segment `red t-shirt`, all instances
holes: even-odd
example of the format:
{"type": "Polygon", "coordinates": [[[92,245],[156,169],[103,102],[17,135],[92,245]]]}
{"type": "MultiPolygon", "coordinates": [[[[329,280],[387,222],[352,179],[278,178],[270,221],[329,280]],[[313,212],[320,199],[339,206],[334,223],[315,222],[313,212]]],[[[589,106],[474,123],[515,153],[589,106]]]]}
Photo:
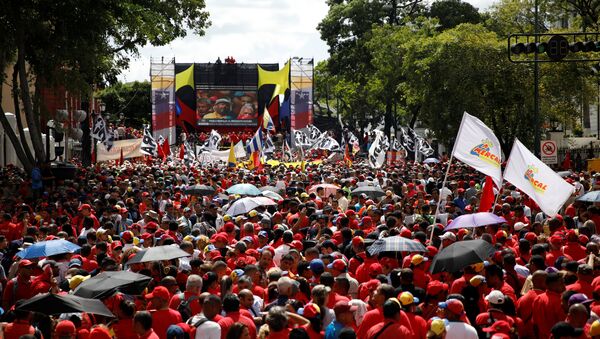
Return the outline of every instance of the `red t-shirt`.
{"type": "Polygon", "coordinates": [[[386,320],[388,321],[378,323],[369,330],[364,338],[370,339],[375,337],[377,334],[377,338],[418,338],[404,326],[391,320],[386,320]],[[388,324],[393,323],[390,325],[388,324]]]}
{"type": "Polygon", "coordinates": [[[4,334],[5,338],[18,338],[23,335],[30,334],[35,334],[35,329],[26,321],[19,320],[15,320],[14,322],[7,324],[4,330],[4,334]]]}
{"type": "Polygon", "coordinates": [[[10,306],[14,305],[18,301],[22,299],[28,299],[32,297],[31,279],[25,280],[17,277],[16,295],[13,295],[14,285],[14,279],[9,280],[6,285],[3,294],[3,303],[6,303],[10,306]]]}
{"type": "Polygon", "coordinates": [[[247,326],[249,330],[250,337],[255,339],[257,334],[255,325],[253,320],[241,315],[240,312],[230,312],[224,317],[217,322],[221,328],[221,338],[225,339],[230,328],[234,323],[239,322],[247,326]]]}
{"type": "Polygon", "coordinates": [[[562,307],[560,307],[561,303],[561,294],[550,291],[547,291],[537,296],[533,304],[533,310],[536,310],[533,314],[533,324],[537,326],[538,330],[539,338],[544,339],[550,337],[552,325],[565,320],[566,315],[562,307]]]}
{"type": "Polygon", "coordinates": [[[523,320],[525,333],[521,334],[525,337],[530,338],[534,337],[533,324],[533,304],[538,295],[542,294],[545,291],[532,289],[519,299],[516,305],[517,311],[517,315],[523,320]]]}
{"type": "MultiPolygon", "coordinates": [[[[171,299],[168,307],[174,310],[177,310],[183,300],[190,300],[191,297],[195,295],[195,294],[187,291],[183,293],[183,299],[182,298],[181,293],[178,293],[174,295],[171,299]]],[[[199,298],[197,296],[194,301],[193,299],[189,304],[192,314],[192,316],[198,314],[202,311],[202,307],[199,302],[199,298]]]]}
{"type": "Polygon", "coordinates": [[[347,297],[341,295],[333,291],[332,291],[329,296],[328,303],[326,306],[330,309],[334,309],[335,304],[340,301],[345,301],[347,302],[351,300],[347,297]]]}
{"type": "Polygon", "coordinates": [[[153,329],[156,334],[161,339],[166,339],[166,334],[167,330],[170,325],[175,324],[182,322],[182,318],[179,312],[175,310],[169,309],[164,310],[156,310],[152,311],[153,329]]]}
{"type": "Polygon", "coordinates": [[[311,325],[309,324],[301,326],[307,333],[309,338],[312,339],[323,339],[325,336],[324,331],[318,331],[320,332],[315,331],[311,325]]]}
{"type": "Polygon", "coordinates": [[[114,333],[116,338],[123,339],[138,339],[138,335],[133,331],[133,318],[127,318],[125,319],[121,319],[112,325],[112,329],[114,333]]]}
{"type": "MultiPolygon", "coordinates": [[[[357,334],[357,338],[366,338],[368,331],[372,329],[372,327],[380,323],[384,323],[383,309],[380,307],[367,312],[364,316],[363,320],[358,329],[357,334]]],[[[400,324],[408,328],[410,334],[412,332],[412,326],[409,319],[406,314],[406,313],[401,311],[401,319],[400,324]]]]}

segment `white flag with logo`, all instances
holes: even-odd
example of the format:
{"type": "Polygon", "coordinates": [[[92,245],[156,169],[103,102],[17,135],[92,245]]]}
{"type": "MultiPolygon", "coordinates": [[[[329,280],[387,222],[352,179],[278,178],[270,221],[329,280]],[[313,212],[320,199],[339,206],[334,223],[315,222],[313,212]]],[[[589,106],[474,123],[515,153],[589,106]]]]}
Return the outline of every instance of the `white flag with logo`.
{"type": "Polygon", "coordinates": [[[452,154],[456,158],[480,172],[489,176],[492,178],[497,187],[501,187],[502,180],[501,163],[501,147],[497,137],[494,135],[493,131],[477,118],[465,112],[463,116],[452,154]]]}
{"type": "Polygon", "coordinates": [[[385,157],[387,149],[385,149],[382,140],[384,136],[381,131],[375,130],[376,136],[369,150],[368,155],[369,165],[373,168],[381,168],[385,162],[385,157]]]}
{"type": "Polygon", "coordinates": [[[546,215],[553,216],[557,214],[567,199],[571,196],[575,189],[572,185],[568,183],[527,149],[518,139],[515,139],[504,173],[504,179],[515,186],[526,194],[537,203],[540,208],[546,215]]]}
{"type": "Polygon", "coordinates": [[[220,134],[215,130],[211,130],[211,132],[208,140],[208,144],[207,146],[208,150],[217,150],[218,148],[218,146],[222,138],[220,134]]]}

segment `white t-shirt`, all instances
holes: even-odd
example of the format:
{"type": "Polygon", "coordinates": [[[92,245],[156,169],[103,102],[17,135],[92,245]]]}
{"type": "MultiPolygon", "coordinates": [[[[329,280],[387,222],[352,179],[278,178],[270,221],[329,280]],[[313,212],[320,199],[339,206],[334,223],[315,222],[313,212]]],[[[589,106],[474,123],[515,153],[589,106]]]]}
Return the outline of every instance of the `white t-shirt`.
{"type": "MultiPolygon", "coordinates": [[[[209,320],[200,325],[196,330],[196,334],[195,339],[221,339],[221,329],[218,323],[209,320]]],[[[196,323],[204,315],[199,314],[188,320],[188,324],[192,325],[196,323]]]]}
{"type": "Polygon", "coordinates": [[[449,322],[446,328],[446,335],[445,339],[478,339],[477,331],[472,326],[462,322],[449,322]]]}

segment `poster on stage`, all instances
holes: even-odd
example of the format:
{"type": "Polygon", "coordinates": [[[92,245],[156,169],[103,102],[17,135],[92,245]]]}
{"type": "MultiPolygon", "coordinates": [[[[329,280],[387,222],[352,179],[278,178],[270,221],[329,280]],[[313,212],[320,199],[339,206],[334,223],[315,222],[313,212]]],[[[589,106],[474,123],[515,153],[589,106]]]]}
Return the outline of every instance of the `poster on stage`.
{"type": "Polygon", "coordinates": [[[256,91],[243,90],[213,89],[200,89],[196,91],[196,113],[198,126],[236,126],[241,127],[256,126],[258,122],[258,114],[257,110],[258,104],[256,95],[256,91]]]}
{"type": "Polygon", "coordinates": [[[114,141],[112,147],[109,152],[101,142],[97,142],[97,146],[96,161],[99,162],[105,161],[116,160],[120,159],[121,149],[123,153],[123,159],[134,158],[140,157],[144,156],[141,151],[141,147],[143,139],[139,138],[135,139],[122,140],[114,141]]]}

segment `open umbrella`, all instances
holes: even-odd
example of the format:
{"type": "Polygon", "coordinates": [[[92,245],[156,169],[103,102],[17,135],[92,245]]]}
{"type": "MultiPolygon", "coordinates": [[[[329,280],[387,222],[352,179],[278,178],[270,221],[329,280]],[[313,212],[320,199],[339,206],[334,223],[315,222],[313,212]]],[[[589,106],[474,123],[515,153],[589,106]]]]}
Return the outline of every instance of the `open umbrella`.
{"type": "Polygon", "coordinates": [[[116,291],[130,295],[140,295],[144,290],[152,279],[151,277],[127,271],[105,271],[81,283],[74,291],[74,295],[85,298],[101,299],[113,295],[116,291]]]}
{"type": "Polygon", "coordinates": [[[278,193],[281,191],[279,188],[272,186],[262,186],[264,187],[260,187],[259,190],[264,192],[265,191],[270,191],[278,193]]]}
{"type": "Polygon", "coordinates": [[[53,315],[65,313],[78,313],[83,312],[110,317],[115,317],[110,311],[100,300],[83,298],[73,295],[63,295],[48,293],[43,294],[39,294],[25,301],[19,305],[17,309],[42,313],[48,315],[53,315]]]}
{"type": "Polygon", "coordinates": [[[321,187],[324,188],[325,192],[325,196],[329,196],[333,194],[334,195],[340,187],[337,186],[332,184],[317,184],[319,185],[315,185],[310,188],[309,187],[308,193],[312,193],[315,192],[316,194],[317,189],[321,187]]]}
{"type": "Polygon", "coordinates": [[[138,263],[154,261],[170,260],[178,258],[190,256],[190,254],[182,250],[178,246],[168,245],[162,245],[164,246],[151,247],[147,249],[139,251],[136,254],[132,259],[127,262],[127,264],[131,264],[138,263]]]}
{"type": "Polygon", "coordinates": [[[428,158],[424,160],[423,163],[427,164],[434,163],[439,163],[440,161],[436,158],[428,158]]]}
{"type": "Polygon", "coordinates": [[[385,193],[380,187],[370,186],[362,186],[355,189],[351,192],[351,195],[354,196],[362,194],[366,194],[369,198],[376,199],[385,195],[385,193]]]}
{"type": "Polygon", "coordinates": [[[262,190],[262,195],[273,200],[283,200],[283,197],[277,193],[276,193],[273,191],[268,190],[264,190],[263,192],[262,190]]]}
{"type": "Polygon", "coordinates": [[[470,228],[490,225],[502,223],[506,222],[505,218],[489,212],[479,212],[477,213],[467,214],[459,216],[446,226],[446,230],[456,229],[463,228],[470,228]]]}
{"type": "Polygon", "coordinates": [[[225,191],[229,194],[237,194],[242,195],[257,196],[261,195],[261,191],[255,186],[251,184],[236,184],[225,191]]]}
{"type": "Polygon", "coordinates": [[[188,194],[202,196],[207,196],[212,195],[215,193],[215,189],[211,186],[205,185],[196,184],[196,185],[189,186],[185,189],[185,193],[188,194]]]}
{"type": "Polygon", "coordinates": [[[587,202],[593,203],[598,202],[600,202],[600,191],[591,191],[584,194],[584,195],[576,199],[576,201],[587,202]]]}
{"type": "Polygon", "coordinates": [[[456,272],[461,270],[465,267],[472,264],[483,262],[491,257],[495,251],[495,248],[489,243],[480,239],[475,240],[468,240],[456,242],[441,250],[434,258],[430,269],[432,273],[438,273],[443,271],[452,272],[456,272]]]}
{"type": "Polygon", "coordinates": [[[249,212],[259,206],[267,206],[271,205],[273,206],[278,205],[274,201],[266,197],[246,197],[234,201],[228,209],[226,214],[233,216],[244,214],[249,212]]]}
{"type": "Polygon", "coordinates": [[[413,240],[399,236],[393,236],[376,240],[368,249],[369,252],[372,256],[381,252],[427,252],[426,246],[417,241],[413,240]]]}
{"type": "Polygon", "coordinates": [[[80,249],[80,246],[74,244],[66,240],[62,239],[55,239],[57,240],[52,240],[35,243],[27,248],[21,251],[16,254],[19,258],[25,259],[45,257],[67,253],[72,253],[80,249]]]}

